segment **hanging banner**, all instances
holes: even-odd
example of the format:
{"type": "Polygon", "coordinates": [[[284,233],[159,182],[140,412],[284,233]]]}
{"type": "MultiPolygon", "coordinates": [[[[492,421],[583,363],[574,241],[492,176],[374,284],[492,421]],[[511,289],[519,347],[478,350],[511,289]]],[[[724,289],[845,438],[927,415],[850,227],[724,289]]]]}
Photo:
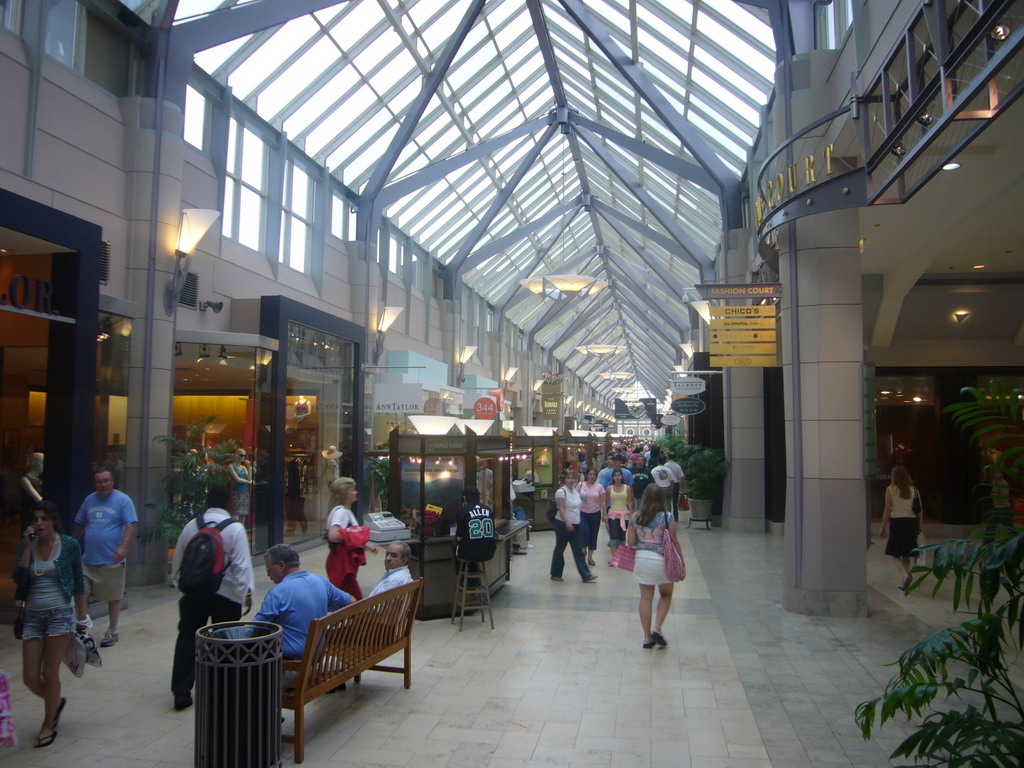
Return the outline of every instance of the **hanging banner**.
{"type": "Polygon", "coordinates": [[[546,392],[542,392],[541,396],[542,408],[542,413],[545,418],[552,418],[561,419],[561,413],[562,397],[560,391],[552,393],[546,392]]]}
{"type": "Polygon", "coordinates": [[[698,377],[688,377],[690,376],[671,379],[668,385],[673,395],[688,395],[699,394],[705,391],[706,387],[706,381],[698,377]]]}
{"type": "Polygon", "coordinates": [[[706,405],[702,400],[692,397],[684,397],[672,401],[670,405],[671,410],[676,413],[685,416],[695,415],[701,413],[706,409],[706,405]]]}

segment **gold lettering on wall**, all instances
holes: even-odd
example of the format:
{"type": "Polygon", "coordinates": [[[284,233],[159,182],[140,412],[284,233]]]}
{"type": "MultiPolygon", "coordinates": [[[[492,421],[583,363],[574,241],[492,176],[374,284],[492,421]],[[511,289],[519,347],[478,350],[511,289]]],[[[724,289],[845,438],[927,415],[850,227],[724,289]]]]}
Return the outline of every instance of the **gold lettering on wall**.
{"type": "Polygon", "coordinates": [[[805,184],[809,186],[816,183],[815,164],[815,157],[812,155],[808,155],[804,158],[805,172],[805,184]]]}
{"type": "Polygon", "coordinates": [[[798,165],[794,163],[787,167],[788,185],[788,190],[791,195],[797,192],[799,182],[798,179],[798,165]]]}
{"type": "Polygon", "coordinates": [[[826,175],[832,175],[834,170],[832,164],[832,160],[834,152],[834,144],[829,144],[824,149],[824,155],[826,163],[826,175]]]}
{"type": "Polygon", "coordinates": [[[782,173],[779,172],[776,177],[777,198],[777,202],[781,203],[785,197],[785,179],[782,173]]]}

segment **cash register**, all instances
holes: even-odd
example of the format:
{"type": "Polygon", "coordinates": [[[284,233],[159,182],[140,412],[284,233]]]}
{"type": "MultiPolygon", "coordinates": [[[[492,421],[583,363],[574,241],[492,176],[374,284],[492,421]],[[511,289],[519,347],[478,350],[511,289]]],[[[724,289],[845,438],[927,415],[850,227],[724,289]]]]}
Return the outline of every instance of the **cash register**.
{"type": "Polygon", "coordinates": [[[366,523],[371,532],[369,540],[376,543],[404,540],[411,538],[411,532],[407,526],[387,511],[376,513],[368,513],[366,523]]]}

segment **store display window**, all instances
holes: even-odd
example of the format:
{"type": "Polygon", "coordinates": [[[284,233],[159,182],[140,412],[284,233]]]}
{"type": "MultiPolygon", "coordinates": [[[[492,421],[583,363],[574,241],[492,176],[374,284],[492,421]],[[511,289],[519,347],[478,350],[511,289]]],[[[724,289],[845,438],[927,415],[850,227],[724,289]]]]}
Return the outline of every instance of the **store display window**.
{"type": "Polygon", "coordinates": [[[324,532],[331,505],[328,483],[341,476],[357,478],[354,454],[355,394],[354,389],[355,343],[339,336],[290,321],[288,327],[284,433],[284,542],[292,542],[319,536],[324,532]]]}
{"type": "Polygon", "coordinates": [[[131,319],[107,313],[99,313],[97,345],[96,407],[93,456],[95,466],[102,466],[111,470],[117,488],[125,488],[126,442],[128,416],[129,362],[130,347],[133,324],[131,319]]]}

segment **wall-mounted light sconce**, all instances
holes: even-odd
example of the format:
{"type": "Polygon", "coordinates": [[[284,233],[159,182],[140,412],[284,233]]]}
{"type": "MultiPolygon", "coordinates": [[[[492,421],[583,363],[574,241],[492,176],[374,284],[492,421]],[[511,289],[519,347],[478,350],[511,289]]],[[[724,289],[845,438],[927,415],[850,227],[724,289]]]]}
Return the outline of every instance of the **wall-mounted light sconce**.
{"type": "Polygon", "coordinates": [[[165,291],[165,311],[168,316],[174,315],[189,269],[191,258],[199,242],[221,214],[218,210],[189,208],[182,211],[177,247],[175,253],[175,262],[172,274],[165,291]]]}
{"type": "Polygon", "coordinates": [[[457,383],[460,384],[465,381],[465,367],[468,362],[476,352],[478,348],[477,346],[465,346],[458,358],[459,365],[457,379],[457,383]]]}
{"type": "Polygon", "coordinates": [[[386,333],[404,310],[404,307],[390,306],[385,306],[379,318],[377,329],[377,335],[374,349],[373,360],[374,365],[378,364],[384,348],[384,338],[386,333]]]}
{"type": "Polygon", "coordinates": [[[198,309],[202,312],[209,310],[215,313],[220,313],[224,306],[224,301],[208,302],[199,302],[198,309]]]}
{"type": "Polygon", "coordinates": [[[694,347],[692,343],[687,342],[685,343],[679,343],[680,348],[684,355],[688,358],[692,358],[694,351],[694,347]]]}
{"type": "Polygon", "coordinates": [[[507,369],[503,378],[505,382],[510,382],[515,376],[520,368],[512,366],[507,369]]]}
{"type": "Polygon", "coordinates": [[[207,344],[202,344],[198,355],[197,362],[199,362],[210,357],[210,352],[207,344]]]}
{"type": "Polygon", "coordinates": [[[113,333],[113,324],[111,319],[107,317],[99,323],[97,338],[98,343],[108,340],[113,333]]]}
{"type": "Polygon", "coordinates": [[[218,356],[218,364],[224,366],[228,365],[228,356],[225,345],[220,345],[218,356]]]}
{"type": "Polygon", "coordinates": [[[534,382],[534,383],[532,388],[534,392],[538,392],[543,384],[543,380],[539,379],[534,382]]]}
{"type": "Polygon", "coordinates": [[[953,312],[953,316],[956,323],[962,323],[970,317],[971,313],[966,310],[958,310],[953,312]]]}

